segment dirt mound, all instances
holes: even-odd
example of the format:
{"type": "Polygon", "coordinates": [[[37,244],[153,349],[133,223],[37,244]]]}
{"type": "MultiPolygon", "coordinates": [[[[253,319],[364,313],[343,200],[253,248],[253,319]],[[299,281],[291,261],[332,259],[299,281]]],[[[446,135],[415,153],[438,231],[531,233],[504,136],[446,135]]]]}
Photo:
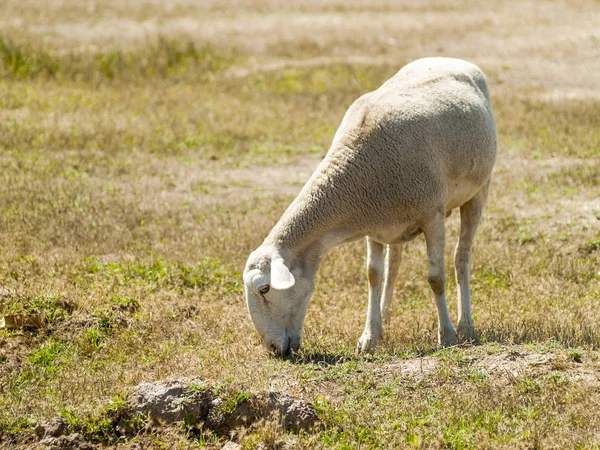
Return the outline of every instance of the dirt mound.
{"type": "Polygon", "coordinates": [[[208,417],[211,399],[211,392],[200,379],[184,379],[162,382],[142,383],[136,387],[130,396],[131,414],[141,414],[148,417],[155,424],[163,423],[167,424],[182,421],[188,417],[203,418],[208,417]]]}
{"type": "Polygon", "coordinates": [[[296,431],[309,429],[318,422],[318,417],[315,409],[309,404],[301,400],[295,399],[287,393],[270,392],[252,395],[232,408],[231,401],[226,401],[219,397],[213,399],[210,411],[204,425],[220,434],[226,434],[235,428],[246,427],[259,420],[264,419],[275,418],[284,429],[296,431]]]}
{"type": "MultiPolygon", "coordinates": [[[[223,393],[197,378],[182,379],[142,383],[135,387],[129,396],[128,404],[118,415],[112,418],[112,425],[115,436],[133,436],[141,431],[138,419],[142,417],[147,431],[154,427],[164,427],[183,422],[191,429],[197,428],[209,429],[220,436],[231,436],[232,431],[241,427],[248,427],[261,420],[276,420],[284,429],[293,431],[308,430],[319,422],[317,413],[312,405],[287,393],[275,392],[252,393],[244,391],[231,391],[223,393]]],[[[97,447],[85,440],[82,434],[73,432],[68,425],[62,418],[55,418],[36,425],[35,432],[41,446],[50,449],[92,449],[97,447]]]]}
{"type": "Polygon", "coordinates": [[[287,393],[269,393],[266,410],[272,411],[278,414],[281,422],[284,427],[295,430],[308,429],[314,425],[319,420],[315,409],[309,404],[301,400],[295,399],[287,393]]]}
{"type": "Polygon", "coordinates": [[[45,422],[40,423],[35,427],[34,432],[39,440],[39,448],[43,448],[47,450],[93,450],[97,448],[95,445],[85,440],[81,434],[77,433],[68,433],[68,425],[64,419],[56,417],[45,422]]]}
{"type": "Polygon", "coordinates": [[[95,450],[97,447],[93,444],[85,440],[81,434],[77,433],[72,433],[72,434],[55,437],[46,437],[39,442],[40,445],[47,450],[95,450]]]}
{"type": "Polygon", "coordinates": [[[34,431],[36,435],[39,439],[58,437],[63,435],[68,431],[68,426],[66,422],[61,418],[54,418],[39,424],[35,427],[34,431]]]}
{"type": "Polygon", "coordinates": [[[226,434],[231,430],[242,426],[246,427],[261,419],[277,418],[282,427],[292,430],[308,429],[319,420],[316,411],[311,405],[288,394],[279,392],[257,393],[237,392],[226,396],[216,395],[211,388],[199,379],[183,379],[139,384],[133,391],[130,397],[131,408],[129,413],[133,415],[140,414],[146,416],[155,424],[169,424],[185,420],[188,423],[203,422],[205,428],[209,428],[219,434],[226,434]]]}

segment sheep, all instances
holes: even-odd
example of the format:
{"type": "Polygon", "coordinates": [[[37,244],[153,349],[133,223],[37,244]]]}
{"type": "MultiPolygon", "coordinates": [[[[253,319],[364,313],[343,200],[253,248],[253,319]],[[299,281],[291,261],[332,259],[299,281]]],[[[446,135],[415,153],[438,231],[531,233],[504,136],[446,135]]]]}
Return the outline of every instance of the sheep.
{"type": "Polygon", "coordinates": [[[428,262],[427,279],[434,295],[438,321],[438,346],[444,347],[475,339],[469,292],[471,248],[486,200],[497,150],[495,123],[485,76],[477,66],[462,60],[442,57],[421,59],[408,64],[376,90],[360,97],[348,109],[326,155],[301,191],[263,242],[248,258],[243,275],[246,303],[252,321],[267,349],[282,357],[300,348],[301,332],[309,301],[314,291],[316,273],[323,255],[332,247],[366,237],[367,255],[368,301],[366,326],[357,346],[358,353],[372,350],[383,336],[383,322],[388,323],[390,303],[401,257],[401,245],[424,233],[428,262]],[[445,218],[458,206],[461,214],[460,236],[455,253],[455,272],[458,294],[458,333],[451,322],[446,303],[444,251],[445,245],[445,218]]]}

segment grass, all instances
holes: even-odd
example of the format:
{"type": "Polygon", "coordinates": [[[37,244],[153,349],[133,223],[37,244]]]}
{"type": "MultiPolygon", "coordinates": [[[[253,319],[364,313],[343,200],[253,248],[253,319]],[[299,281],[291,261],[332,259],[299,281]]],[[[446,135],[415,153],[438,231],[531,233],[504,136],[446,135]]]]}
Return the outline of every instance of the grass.
{"type": "MultiPolygon", "coordinates": [[[[293,360],[269,359],[247,317],[240,280],[247,255],[261,242],[324,154],[347,107],[356,97],[378,86],[413,56],[411,47],[436,55],[438,30],[457,55],[468,55],[480,26],[487,30],[489,53],[506,38],[502,30],[535,30],[500,14],[487,20],[488,11],[463,34],[455,34],[447,19],[437,22],[437,14],[452,14],[459,22],[471,20],[465,5],[434,5],[430,12],[416,7],[399,12],[391,5],[304,4],[279,13],[276,6],[255,0],[240,5],[241,11],[264,11],[256,21],[267,27],[274,14],[282,20],[330,14],[365,21],[380,14],[426,18],[430,30],[404,35],[406,44],[369,46],[377,32],[348,37],[331,31],[323,45],[303,35],[291,46],[287,37],[254,33],[246,46],[239,41],[153,32],[141,41],[78,47],[60,37],[60,20],[84,20],[81,5],[67,2],[48,11],[45,26],[55,27],[45,40],[36,39],[35,29],[12,34],[0,20],[0,184],[0,314],[45,314],[46,326],[39,330],[0,331],[0,447],[31,446],[36,422],[62,415],[72,430],[103,446],[167,448],[219,448],[226,439],[190,426],[157,430],[127,439],[115,431],[129,390],[141,381],[198,376],[225,394],[227,411],[248,400],[252,391],[283,390],[314,403],[323,426],[296,435],[266,421],[235,432],[234,438],[248,448],[597,448],[597,380],[593,376],[600,366],[600,319],[596,312],[600,295],[599,192],[600,104],[597,96],[547,101],[536,67],[523,66],[534,88],[518,77],[520,62],[530,59],[526,46],[517,54],[508,46],[499,61],[471,58],[488,72],[500,139],[500,151],[485,217],[477,235],[472,274],[473,311],[479,338],[477,346],[437,351],[435,309],[426,279],[424,242],[407,245],[386,341],[373,355],[354,355],[366,308],[363,243],[334,248],[324,259],[306,321],[303,349],[293,360]],[[374,57],[357,63],[333,55],[374,57]]],[[[166,23],[188,13],[178,5],[163,14],[159,2],[147,12],[106,2],[96,12],[142,24],[146,14],[163,15],[166,23]]],[[[547,86],[573,90],[577,79],[560,77],[562,66],[548,72],[547,86]]],[[[448,221],[448,274],[452,274],[451,254],[459,232],[456,212],[448,221]]],[[[215,1],[205,16],[218,21],[237,20],[224,4],[215,1]]],[[[558,2],[549,8],[579,28],[574,8],[558,2]]],[[[583,64],[587,53],[574,51],[565,66],[583,64]]],[[[32,11],[22,19],[33,26],[39,20],[32,11]]],[[[131,426],[144,430],[143,417],[131,426]]],[[[449,276],[448,291],[454,293],[455,283],[449,276]]],[[[449,308],[457,314],[452,293],[449,308]]],[[[289,33],[299,32],[295,21],[289,33]]]]}
{"type": "Polygon", "coordinates": [[[124,51],[119,49],[104,53],[88,54],[71,53],[56,55],[46,50],[34,48],[31,43],[20,44],[4,37],[0,38],[0,59],[3,78],[19,80],[30,80],[38,78],[53,79],[60,81],[83,82],[96,84],[109,81],[124,80],[132,82],[140,78],[176,78],[181,74],[194,71],[195,76],[203,80],[213,78],[215,73],[228,67],[233,60],[233,56],[229,56],[208,46],[199,49],[193,42],[172,41],[159,36],[156,41],[141,49],[124,51]]]}

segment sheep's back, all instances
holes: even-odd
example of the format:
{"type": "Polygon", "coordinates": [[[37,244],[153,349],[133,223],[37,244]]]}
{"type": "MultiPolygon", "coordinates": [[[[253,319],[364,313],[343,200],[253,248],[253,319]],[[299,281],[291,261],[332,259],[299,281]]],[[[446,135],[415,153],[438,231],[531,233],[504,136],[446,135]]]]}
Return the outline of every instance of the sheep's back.
{"type": "Polygon", "coordinates": [[[496,135],[489,97],[484,75],[476,66],[463,61],[444,58],[430,58],[407,65],[377,90],[363,96],[350,107],[337,133],[329,155],[330,167],[335,167],[335,185],[347,187],[356,203],[366,202],[382,212],[395,208],[412,217],[417,210],[427,214],[429,208],[438,206],[438,200],[452,195],[452,189],[463,184],[478,189],[488,180],[495,161],[496,147],[496,135]]]}

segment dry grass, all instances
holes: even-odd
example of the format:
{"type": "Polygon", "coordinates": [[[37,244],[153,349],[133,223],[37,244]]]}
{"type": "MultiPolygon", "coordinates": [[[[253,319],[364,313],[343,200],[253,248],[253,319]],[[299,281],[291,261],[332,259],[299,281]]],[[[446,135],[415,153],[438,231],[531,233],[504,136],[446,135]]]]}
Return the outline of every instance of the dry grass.
{"type": "MultiPolygon", "coordinates": [[[[324,427],[301,435],[285,433],[269,422],[239,432],[235,438],[249,448],[400,448],[587,448],[599,446],[600,320],[597,310],[600,297],[600,93],[597,81],[600,57],[598,2],[519,2],[519,6],[472,2],[292,2],[249,0],[230,6],[225,2],[46,2],[42,5],[9,0],[0,5],[0,232],[0,313],[45,311],[49,322],[45,330],[0,332],[0,447],[31,446],[31,425],[59,414],[100,444],[135,448],[136,441],[152,448],[219,446],[225,439],[208,434],[166,429],[119,442],[104,419],[134,385],[142,381],[194,375],[235,390],[283,389],[316,403],[324,427]],[[357,96],[377,86],[413,57],[438,54],[465,57],[481,65],[489,76],[500,137],[500,152],[488,208],[477,238],[473,271],[474,316],[479,333],[479,346],[435,351],[435,311],[426,279],[423,240],[409,244],[397,286],[392,323],[383,346],[371,356],[356,357],[352,351],[363,327],[366,304],[363,243],[334,249],[324,260],[307,318],[303,349],[295,360],[280,361],[266,356],[247,317],[239,277],[248,253],[258,245],[322,157],[346,108],[357,96]]],[[[458,234],[456,214],[448,220],[449,256],[458,234]]]]}

